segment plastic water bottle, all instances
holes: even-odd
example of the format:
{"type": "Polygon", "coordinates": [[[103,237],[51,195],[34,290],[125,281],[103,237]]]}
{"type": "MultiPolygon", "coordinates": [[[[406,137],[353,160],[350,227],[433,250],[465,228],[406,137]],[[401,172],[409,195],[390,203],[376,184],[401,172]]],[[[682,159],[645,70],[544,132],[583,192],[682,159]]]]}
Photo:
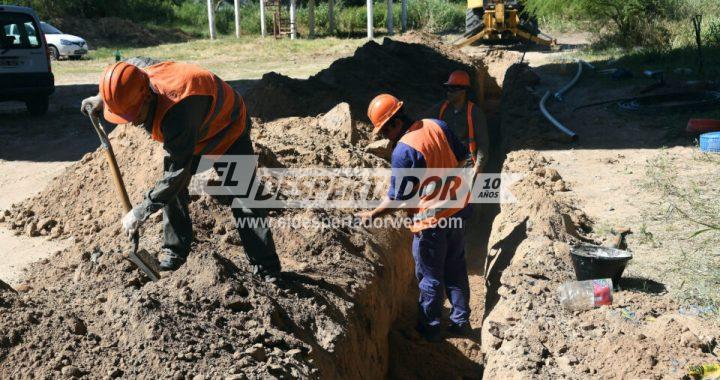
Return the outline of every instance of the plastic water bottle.
{"type": "Polygon", "coordinates": [[[570,310],[584,310],[603,305],[612,305],[612,279],[596,279],[594,280],[567,282],[558,287],[559,299],[563,307],[570,310]]]}

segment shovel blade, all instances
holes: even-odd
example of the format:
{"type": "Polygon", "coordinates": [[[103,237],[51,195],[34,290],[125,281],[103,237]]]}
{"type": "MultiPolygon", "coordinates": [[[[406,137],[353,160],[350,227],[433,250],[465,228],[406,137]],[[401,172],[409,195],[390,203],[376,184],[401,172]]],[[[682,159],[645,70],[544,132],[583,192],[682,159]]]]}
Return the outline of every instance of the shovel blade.
{"type": "Polygon", "coordinates": [[[128,256],[129,261],[130,261],[138,268],[146,274],[152,281],[156,281],[160,279],[159,266],[158,262],[149,252],[144,249],[140,249],[130,253],[128,256]]]}

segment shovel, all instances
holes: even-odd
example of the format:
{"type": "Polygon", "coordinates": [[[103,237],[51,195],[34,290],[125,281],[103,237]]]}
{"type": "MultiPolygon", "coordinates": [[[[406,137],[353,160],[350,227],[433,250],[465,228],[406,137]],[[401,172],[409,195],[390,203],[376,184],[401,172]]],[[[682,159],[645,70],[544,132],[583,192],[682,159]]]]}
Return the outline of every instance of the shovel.
{"type": "MultiPolygon", "coordinates": [[[[93,127],[97,133],[101,143],[101,147],[105,153],[119,198],[123,205],[125,213],[130,212],[132,207],[123,179],[107,134],[98,117],[93,114],[91,106],[87,106],[85,110],[90,117],[93,127]]],[[[127,259],[148,276],[152,281],[156,281],[160,279],[159,270],[159,263],[151,254],[144,249],[139,249],[139,232],[137,231],[131,237],[133,249],[128,255],[127,259]]]]}

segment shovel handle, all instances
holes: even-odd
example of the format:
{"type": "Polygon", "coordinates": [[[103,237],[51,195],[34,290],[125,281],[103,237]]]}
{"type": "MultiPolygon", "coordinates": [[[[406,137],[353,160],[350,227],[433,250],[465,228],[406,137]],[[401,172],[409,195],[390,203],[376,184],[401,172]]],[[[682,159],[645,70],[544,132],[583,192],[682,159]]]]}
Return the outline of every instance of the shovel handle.
{"type": "Polygon", "coordinates": [[[125,213],[130,212],[132,207],[119,167],[107,134],[98,117],[93,115],[90,108],[86,108],[94,129],[97,133],[101,142],[101,147],[102,147],[109,165],[111,173],[118,196],[123,206],[125,213]]]}
{"type": "Polygon", "coordinates": [[[109,164],[114,183],[119,197],[124,209],[125,213],[132,211],[132,205],[129,198],[121,173],[113,152],[111,148],[109,149],[105,149],[104,152],[109,164]]]}

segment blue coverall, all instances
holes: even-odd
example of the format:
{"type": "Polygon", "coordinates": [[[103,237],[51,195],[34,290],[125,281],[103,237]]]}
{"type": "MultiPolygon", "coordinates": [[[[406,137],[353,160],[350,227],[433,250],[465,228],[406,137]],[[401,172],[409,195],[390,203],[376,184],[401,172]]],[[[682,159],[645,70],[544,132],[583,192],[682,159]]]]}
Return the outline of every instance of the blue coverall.
{"type": "MultiPolygon", "coordinates": [[[[469,284],[465,259],[464,236],[464,222],[462,225],[454,228],[430,227],[414,234],[412,250],[415,263],[415,271],[420,293],[419,299],[420,321],[426,328],[440,329],[442,309],[446,294],[452,304],[451,321],[455,324],[461,326],[469,323],[469,284]]],[[[400,141],[392,153],[391,163],[392,169],[419,168],[427,168],[426,159],[421,152],[400,141]]],[[[443,121],[433,119],[441,128],[456,159],[461,161],[468,157],[468,150],[447,126],[443,121]]],[[[389,199],[397,199],[395,175],[391,179],[388,193],[389,199]]],[[[451,217],[467,218],[469,211],[467,207],[451,217]]]]}

